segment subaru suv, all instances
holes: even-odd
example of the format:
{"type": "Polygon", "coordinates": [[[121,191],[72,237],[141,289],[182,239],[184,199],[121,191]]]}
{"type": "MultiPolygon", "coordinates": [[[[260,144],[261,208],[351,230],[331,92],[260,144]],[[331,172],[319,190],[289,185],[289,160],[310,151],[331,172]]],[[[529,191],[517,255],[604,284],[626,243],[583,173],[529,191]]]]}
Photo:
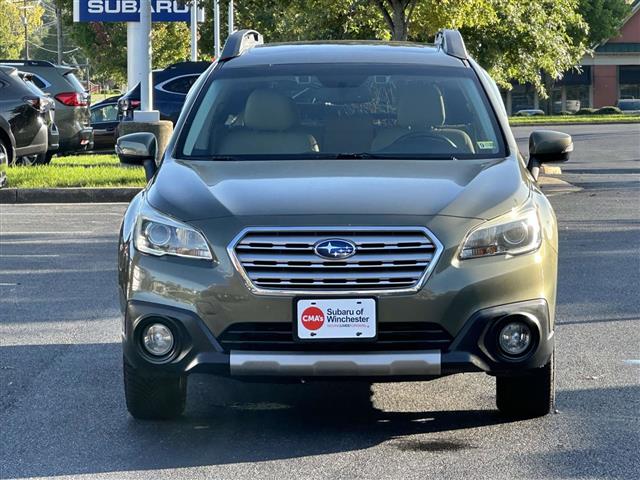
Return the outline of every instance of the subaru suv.
{"type": "Polygon", "coordinates": [[[306,381],[316,379],[359,381],[420,381],[463,372],[483,372],[496,377],[497,408],[505,415],[523,417],[548,414],[554,402],[554,330],[558,245],[555,213],[535,181],[541,163],[565,161],[573,147],[570,135],[540,130],[530,136],[530,159],[520,156],[496,84],[468,54],[458,31],[441,30],[434,45],[363,42],[264,44],[258,32],[247,30],[231,34],[220,57],[192,87],[166,152],[160,153],[153,133],[133,133],[119,138],[116,147],[122,163],[143,165],[150,183],[131,203],[123,219],[119,246],[119,280],[123,321],[124,382],[128,411],[136,418],[172,418],[184,412],[188,375],[203,372],[254,381],[306,381]]]}

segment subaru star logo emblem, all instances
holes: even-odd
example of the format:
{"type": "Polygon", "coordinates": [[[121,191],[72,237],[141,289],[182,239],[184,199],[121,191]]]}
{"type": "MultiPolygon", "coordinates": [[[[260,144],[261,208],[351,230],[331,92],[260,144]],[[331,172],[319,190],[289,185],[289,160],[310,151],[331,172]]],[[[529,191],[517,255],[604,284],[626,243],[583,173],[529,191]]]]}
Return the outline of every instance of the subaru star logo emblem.
{"type": "Polygon", "coordinates": [[[356,247],[352,242],[340,239],[327,239],[329,240],[324,240],[317,243],[314,248],[314,252],[321,257],[331,259],[344,259],[353,256],[356,252],[356,247]]]}

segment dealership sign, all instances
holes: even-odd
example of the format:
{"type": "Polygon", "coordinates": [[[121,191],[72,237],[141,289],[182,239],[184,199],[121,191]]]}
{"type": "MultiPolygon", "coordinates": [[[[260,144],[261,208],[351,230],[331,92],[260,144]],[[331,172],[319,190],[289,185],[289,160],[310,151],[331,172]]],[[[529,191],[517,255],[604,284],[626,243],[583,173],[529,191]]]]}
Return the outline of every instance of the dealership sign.
{"type": "MultiPolygon", "coordinates": [[[[139,22],[140,16],[140,0],[73,0],[74,10],[73,14],[74,22],[139,22]]],[[[173,0],[151,0],[152,17],[152,21],[157,22],[174,22],[179,21],[190,22],[190,6],[185,1],[173,0]]],[[[201,23],[204,19],[198,19],[201,23]]]]}

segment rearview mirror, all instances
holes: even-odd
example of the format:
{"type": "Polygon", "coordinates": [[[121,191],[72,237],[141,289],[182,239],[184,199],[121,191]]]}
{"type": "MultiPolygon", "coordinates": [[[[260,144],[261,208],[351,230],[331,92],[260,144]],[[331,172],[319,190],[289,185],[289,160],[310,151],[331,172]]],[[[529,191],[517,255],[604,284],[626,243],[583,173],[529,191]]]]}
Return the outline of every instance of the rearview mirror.
{"type": "Polygon", "coordinates": [[[151,179],[156,171],[157,140],[154,134],[146,132],[140,132],[124,135],[118,138],[116,144],[116,152],[121,163],[129,165],[136,165],[144,167],[147,180],[151,179]]]}
{"type": "Polygon", "coordinates": [[[548,130],[538,130],[532,132],[529,138],[529,158],[528,169],[537,181],[541,164],[545,163],[564,162],[568,160],[570,154],[573,150],[573,142],[570,135],[560,132],[548,130]]]}
{"type": "Polygon", "coordinates": [[[531,133],[529,140],[529,152],[530,158],[535,158],[539,163],[558,162],[563,162],[569,160],[569,155],[573,150],[573,143],[570,135],[560,132],[548,130],[538,130],[531,133]]]}

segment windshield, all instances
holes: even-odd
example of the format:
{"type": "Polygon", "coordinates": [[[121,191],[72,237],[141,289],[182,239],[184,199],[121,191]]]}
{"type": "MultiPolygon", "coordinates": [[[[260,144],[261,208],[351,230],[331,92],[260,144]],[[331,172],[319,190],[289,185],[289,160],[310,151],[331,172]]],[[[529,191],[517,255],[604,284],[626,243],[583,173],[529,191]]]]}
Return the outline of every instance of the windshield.
{"type": "Polygon", "coordinates": [[[620,101],[618,105],[619,109],[624,111],[631,110],[640,110],[640,100],[627,100],[623,101],[620,101]]]}
{"type": "Polygon", "coordinates": [[[199,97],[179,141],[178,156],[182,158],[213,159],[354,158],[476,159],[504,156],[504,145],[493,113],[474,73],[468,68],[435,67],[410,65],[315,64],[283,65],[219,69],[199,97]]]}

